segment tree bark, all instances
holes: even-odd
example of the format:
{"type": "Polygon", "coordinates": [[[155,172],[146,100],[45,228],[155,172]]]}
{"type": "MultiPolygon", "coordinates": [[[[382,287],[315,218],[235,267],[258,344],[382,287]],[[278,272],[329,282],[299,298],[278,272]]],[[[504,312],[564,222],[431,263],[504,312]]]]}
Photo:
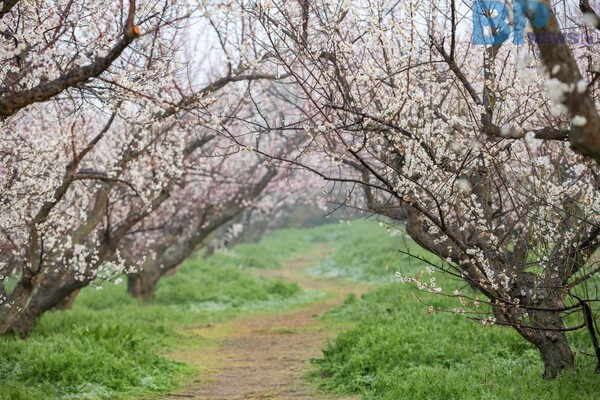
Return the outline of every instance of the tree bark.
{"type": "MultiPolygon", "coordinates": [[[[561,30],[550,0],[543,0],[550,15],[548,20],[542,27],[534,23],[535,13],[527,13],[535,34],[543,40],[538,40],[538,46],[542,61],[548,71],[553,71],[558,66],[558,71],[552,75],[562,82],[571,85],[577,85],[583,78],[576,60],[561,30]],[[545,37],[554,39],[543,41],[545,37]]],[[[563,102],[567,109],[571,118],[578,116],[585,117],[587,122],[582,126],[573,126],[570,132],[569,139],[573,149],[583,155],[591,158],[600,164],[600,116],[593,99],[587,91],[583,93],[574,90],[565,92],[563,102]]],[[[518,0],[520,4],[526,0],[518,0]]]]}
{"type": "Polygon", "coordinates": [[[34,292],[34,286],[24,286],[20,281],[19,283],[9,296],[7,302],[0,307],[0,336],[8,335],[13,333],[15,324],[26,310],[30,302],[34,292]]]}
{"type": "Polygon", "coordinates": [[[145,270],[132,274],[128,275],[128,292],[133,296],[145,300],[151,300],[154,296],[155,289],[161,275],[156,273],[150,268],[150,270],[145,270]]]}
{"type": "MultiPolygon", "coordinates": [[[[522,322],[516,317],[518,313],[496,312],[504,315],[507,321],[514,326],[521,336],[534,345],[539,351],[544,367],[544,372],[542,377],[545,379],[556,379],[561,373],[574,368],[574,354],[571,349],[565,333],[565,326],[562,315],[559,311],[545,311],[527,310],[531,316],[531,320],[527,322],[530,326],[523,326],[524,322],[522,322]]],[[[552,302],[536,304],[536,307],[548,309],[560,309],[563,301],[550,301],[552,302]]]]}
{"type": "Polygon", "coordinates": [[[547,331],[541,333],[535,338],[531,340],[538,349],[540,353],[544,366],[543,379],[556,379],[561,373],[574,368],[574,353],[572,352],[564,332],[553,332],[547,331]]]}
{"type": "Polygon", "coordinates": [[[5,15],[9,13],[14,6],[20,1],[18,0],[4,0],[0,6],[0,18],[4,17],[5,15]]]}
{"type": "MultiPolygon", "coordinates": [[[[92,78],[96,78],[110,67],[139,35],[139,31],[134,24],[135,10],[135,0],[129,0],[129,12],[122,38],[115,44],[105,56],[101,57],[97,57],[89,64],[79,67],[74,68],[55,79],[47,82],[43,82],[29,89],[18,91],[6,91],[6,94],[0,96],[0,119],[11,116],[21,109],[31,104],[46,101],[61,93],[65,90],[85,82],[92,78]]],[[[10,0],[2,8],[0,12],[0,18],[4,16],[18,1],[10,0]]]]}
{"type": "MultiPolygon", "coordinates": [[[[539,350],[544,366],[543,379],[554,379],[561,373],[567,370],[574,368],[574,354],[571,350],[566,335],[564,331],[565,327],[563,319],[560,312],[540,311],[535,311],[532,316],[535,325],[547,329],[545,330],[529,330],[530,340],[539,350]]],[[[550,301],[545,308],[560,308],[563,304],[562,299],[559,301],[550,301]]]]}
{"type": "Polygon", "coordinates": [[[70,294],[68,295],[62,300],[53,308],[56,310],[66,310],[71,309],[77,296],[80,292],[79,288],[70,294]]]}
{"type": "Polygon", "coordinates": [[[27,305],[18,316],[5,326],[4,331],[0,331],[0,334],[6,334],[17,333],[22,337],[28,336],[34,328],[41,315],[45,312],[67,302],[72,302],[80,289],[88,284],[88,282],[76,280],[71,274],[65,271],[55,271],[40,278],[35,289],[30,293],[30,300],[27,305]]]}

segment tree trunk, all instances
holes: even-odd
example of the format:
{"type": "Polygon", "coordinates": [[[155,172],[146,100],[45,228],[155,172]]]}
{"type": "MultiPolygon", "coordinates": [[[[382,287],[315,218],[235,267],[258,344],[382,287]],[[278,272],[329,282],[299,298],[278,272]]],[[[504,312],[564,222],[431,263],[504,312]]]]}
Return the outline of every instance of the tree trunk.
{"type": "Polygon", "coordinates": [[[56,310],[66,310],[71,309],[77,296],[80,292],[79,288],[67,296],[57,304],[54,308],[56,310]]]}
{"type": "MultiPolygon", "coordinates": [[[[519,313],[502,313],[508,322],[514,326],[521,336],[534,345],[540,353],[544,368],[543,379],[555,379],[563,372],[568,370],[574,368],[574,354],[571,349],[564,331],[565,327],[561,313],[559,311],[533,310],[529,310],[531,319],[526,323],[540,328],[525,327],[518,317],[519,313]]],[[[563,305],[561,295],[556,295],[552,301],[536,304],[537,307],[548,309],[561,309],[563,305]]]]}
{"type": "Polygon", "coordinates": [[[42,277],[27,307],[11,327],[11,332],[18,332],[21,337],[25,337],[30,334],[42,314],[47,311],[55,308],[59,308],[59,305],[72,304],[76,296],[80,289],[88,284],[88,282],[76,280],[71,274],[65,271],[55,271],[42,277]]]}
{"type": "Polygon", "coordinates": [[[542,360],[544,364],[544,368],[543,379],[554,379],[561,373],[570,369],[574,368],[574,353],[572,352],[564,332],[556,332],[546,331],[539,334],[540,337],[533,340],[532,341],[540,352],[542,360]]]}
{"type": "MultiPolygon", "coordinates": [[[[539,349],[544,366],[543,379],[554,379],[561,373],[567,370],[574,368],[574,354],[571,349],[564,331],[565,325],[560,312],[540,311],[532,312],[532,319],[536,326],[546,327],[548,330],[530,330],[531,342],[539,349]]],[[[547,292],[548,297],[554,296],[554,300],[544,304],[546,308],[560,309],[563,305],[562,296],[551,292],[547,292]]]]}
{"type": "Polygon", "coordinates": [[[151,270],[149,271],[141,270],[143,271],[128,275],[128,292],[134,297],[146,300],[151,300],[154,296],[155,289],[160,277],[160,275],[151,270]]]}
{"type": "Polygon", "coordinates": [[[20,282],[11,293],[6,301],[7,302],[0,307],[0,336],[8,335],[13,333],[15,324],[27,309],[31,301],[34,291],[34,286],[25,286],[20,282]]]}

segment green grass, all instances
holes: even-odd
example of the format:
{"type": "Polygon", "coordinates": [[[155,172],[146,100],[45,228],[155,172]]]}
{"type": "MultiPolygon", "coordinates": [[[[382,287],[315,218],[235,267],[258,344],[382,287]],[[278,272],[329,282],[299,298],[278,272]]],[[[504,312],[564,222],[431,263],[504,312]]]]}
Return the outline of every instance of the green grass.
{"type": "Polygon", "coordinates": [[[305,229],[282,229],[265,235],[258,244],[239,244],[230,251],[226,251],[226,254],[237,259],[239,267],[246,268],[277,268],[281,266],[281,262],[287,258],[307,251],[316,244],[323,243],[344,243],[350,238],[358,237],[359,227],[373,228],[374,222],[359,221],[352,224],[359,224],[355,227],[349,227],[345,224],[331,224],[305,229]]]}
{"type": "MultiPolygon", "coordinates": [[[[329,343],[313,377],[326,390],[346,394],[357,393],[366,399],[414,400],[427,399],[525,399],[547,400],[595,398],[600,390],[600,382],[593,372],[593,360],[577,355],[578,369],[554,382],[541,381],[542,367],[537,351],[510,329],[483,326],[460,316],[441,312],[429,313],[427,306],[449,310],[459,306],[456,300],[417,292],[423,303],[416,301],[412,288],[394,278],[394,271],[410,276],[426,266],[396,250],[404,249],[423,254],[413,242],[392,235],[373,221],[355,221],[350,224],[332,224],[304,230],[285,229],[269,234],[258,244],[239,245],[230,250],[202,260],[200,253],[186,261],[178,273],[159,282],[154,301],[141,304],[126,293],[124,285],[105,284],[102,290],[87,288],[79,295],[72,310],[46,313],[28,340],[13,338],[0,339],[0,400],[111,399],[148,398],[151,394],[173,391],[193,369],[169,359],[164,354],[192,347],[198,351],[215,343],[187,333],[185,327],[194,327],[249,313],[277,312],[321,299],[322,293],[302,291],[296,284],[253,277],[249,270],[253,268],[279,268],[287,258],[307,251],[316,244],[330,243],[335,250],[320,263],[309,270],[316,278],[335,277],[373,283],[373,289],[360,299],[351,297],[323,317],[325,322],[337,328],[350,327],[329,343]]],[[[586,331],[570,333],[570,341],[576,350],[590,352],[586,331]]],[[[436,275],[436,285],[448,292],[465,284],[436,275]]]]}
{"type": "Polygon", "coordinates": [[[0,338],[0,400],[71,399],[124,399],[156,392],[167,392],[176,388],[183,378],[192,372],[191,368],[160,355],[172,349],[206,345],[179,332],[186,326],[223,320],[243,313],[277,311],[314,301],[322,297],[323,293],[302,291],[296,284],[254,277],[242,267],[251,266],[257,267],[255,259],[266,260],[265,254],[272,253],[272,258],[261,267],[280,265],[281,261],[295,252],[308,250],[312,244],[308,235],[294,248],[282,248],[282,241],[291,240],[293,234],[268,236],[263,243],[235,248],[231,255],[217,254],[205,260],[197,255],[186,261],[178,273],[159,282],[154,301],[142,304],[127,294],[124,285],[104,284],[99,291],[94,287],[85,288],[77,298],[72,310],[46,313],[40,320],[31,336],[25,340],[14,338],[0,338]]]}
{"type": "MultiPolygon", "coordinates": [[[[407,289],[399,284],[389,284],[367,294],[361,299],[350,298],[341,306],[332,311],[326,318],[335,322],[353,323],[353,327],[338,336],[324,351],[324,358],[314,361],[319,367],[316,377],[323,388],[339,393],[360,393],[364,399],[547,399],[594,399],[600,389],[600,382],[590,361],[578,357],[578,370],[551,382],[541,380],[543,369],[537,350],[508,328],[485,327],[462,316],[440,313],[429,314],[426,307],[415,300],[407,289]]],[[[447,299],[437,296],[428,301],[436,307],[447,307],[447,299]]]]}
{"type": "Polygon", "coordinates": [[[402,230],[394,228],[388,231],[373,220],[366,221],[353,221],[350,226],[346,228],[347,233],[336,241],[341,245],[338,250],[326,258],[320,263],[310,268],[309,273],[315,277],[340,278],[361,282],[381,283],[390,282],[396,280],[394,272],[406,273],[408,271],[412,271],[417,267],[422,268],[421,264],[408,255],[399,252],[400,249],[421,253],[419,247],[411,240],[404,235],[402,230]]]}
{"type": "Polygon", "coordinates": [[[156,293],[155,304],[171,308],[180,312],[200,312],[206,315],[212,313],[217,317],[224,312],[233,311],[262,311],[306,303],[321,297],[321,293],[302,291],[297,284],[274,280],[254,277],[240,266],[245,265],[243,257],[216,254],[205,260],[198,257],[188,261],[186,266],[193,264],[193,268],[188,267],[183,269],[172,277],[160,281],[156,293]]]}
{"type": "MultiPolygon", "coordinates": [[[[463,316],[440,311],[460,307],[456,299],[419,292],[410,286],[397,281],[374,288],[360,299],[351,296],[340,306],[329,312],[324,318],[333,325],[352,326],[327,345],[322,358],[313,361],[319,367],[313,377],[323,389],[342,394],[358,393],[365,399],[415,400],[452,399],[542,399],[547,400],[596,398],[600,388],[600,381],[594,371],[594,359],[577,355],[577,369],[555,381],[548,382],[541,379],[543,368],[538,351],[511,329],[497,326],[486,327],[463,316]],[[438,311],[429,313],[429,305],[438,311]]],[[[413,253],[419,251],[411,242],[392,237],[380,229],[380,233],[373,231],[359,240],[351,239],[321,265],[312,269],[314,273],[344,275],[370,282],[382,282],[389,273],[385,267],[410,275],[426,268],[426,264],[411,260],[391,250],[408,247],[413,253]],[[401,269],[397,263],[404,263],[401,269]]],[[[571,344],[575,350],[592,353],[586,331],[579,331],[568,334],[571,344]]],[[[451,292],[462,284],[443,275],[435,274],[436,286],[441,286],[445,292],[451,292]]]]}
{"type": "Polygon", "coordinates": [[[59,321],[62,316],[48,316],[28,341],[13,340],[4,340],[0,342],[0,373],[2,384],[0,388],[0,399],[118,399],[123,395],[166,390],[173,388],[178,380],[185,374],[189,372],[189,368],[158,355],[154,349],[156,340],[147,331],[136,326],[118,321],[83,323],[79,326],[60,327],[59,321]]]}

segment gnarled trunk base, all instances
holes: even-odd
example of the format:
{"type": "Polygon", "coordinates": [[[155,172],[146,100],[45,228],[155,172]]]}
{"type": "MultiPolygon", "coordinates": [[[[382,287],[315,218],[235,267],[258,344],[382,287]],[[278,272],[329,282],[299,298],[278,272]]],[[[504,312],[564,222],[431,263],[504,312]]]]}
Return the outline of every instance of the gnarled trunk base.
{"type": "Polygon", "coordinates": [[[81,288],[87,285],[88,282],[76,280],[70,273],[63,271],[55,271],[44,275],[40,281],[27,306],[9,328],[9,332],[17,332],[21,337],[25,337],[29,335],[35,326],[41,315],[48,310],[59,307],[61,305],[70,305],[81,288]]]}
{"type": "Polygon", "coordinates": [[[54,307],[55,310],[66,310],[71,309],[78,294],[79,294],[80,290],[79,289],[74,291],[63,299],[55,306],[54,307]]]}
{"type": "Polygon", "coordinates": [[[544,372],[542,377],[545,379],[555,379],[562,373],[575,367],[574,354],[571,350],[565,331],[564,321],[560,311],[548,311],[551,310],[561,310],[563,307],[562,298],[555,298],[554,301],[549,302],[532,306],[542,307],[546,310],[530,310],[531,319],[530,323],[540,328],[526,327],[522,326],[518,316],[519,314],[502,313],[508,323],[513,325],[520,335],[535,346],[540,353],[541,358],[544,365],[544,372]]]}
{"type": "Polygon", "coordinates": [[[574,368],[574,353],[572,352],[564,332],[560,332],[547,331],[541,333],[532,341],[539,351],[544,365],[543,379],[556,379],[561,373],[574,368]]]}
{"type": "Polygon", "coordinates": [[[133,274],[128,275],[128,286],[127,290],[134,297],[146,300],[151,300],[154,296],[155,289],[159,279],[161,275],[157,276],[151,272],[141,271],[140,272],[133,274]]]}
{"type": "Polygon", "coordinates": [[[15,330],[14,327],[23,314],[27,311],[34,293],[34,287],[26,286],[19,283],[13,291],[8,297],[7,303],[2,305],[0,308],[0,336],[4,336],[12,334],[15,330]]]}

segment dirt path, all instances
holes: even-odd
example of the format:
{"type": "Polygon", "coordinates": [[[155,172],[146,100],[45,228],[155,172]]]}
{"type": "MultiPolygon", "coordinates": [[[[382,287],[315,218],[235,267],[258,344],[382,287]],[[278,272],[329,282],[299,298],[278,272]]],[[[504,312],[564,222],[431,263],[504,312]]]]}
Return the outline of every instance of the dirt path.
{"type": "Polygon", "coordinates": [[[164,400],[187,399],[226,400],[249,399],[355,399],[350,397],[339,397],[322,394],[305,381],[305,376],[311,367],[309,358],[319,358],[328,338],[336,334],[316,317],[341,303],[349,293],[361,294],[367,289],[357,284],[331,279],[316,279],[305,276],[305,270],[332,250],[330,246],[318,245],[309,253],[288,260],[280,269],[256,271],[256,275],[278,278],[297,283],[304,289],[316,289],[329,293],[326,298],[316,303],[290,311],[275,314],[254,316],[196,329],[195,333],[207,339],[225,337],[216,348],[199,352],[181,352],[174,357],[199,367],[201,372],[194,382],[179,392],[165,396],[164,400]]]}

